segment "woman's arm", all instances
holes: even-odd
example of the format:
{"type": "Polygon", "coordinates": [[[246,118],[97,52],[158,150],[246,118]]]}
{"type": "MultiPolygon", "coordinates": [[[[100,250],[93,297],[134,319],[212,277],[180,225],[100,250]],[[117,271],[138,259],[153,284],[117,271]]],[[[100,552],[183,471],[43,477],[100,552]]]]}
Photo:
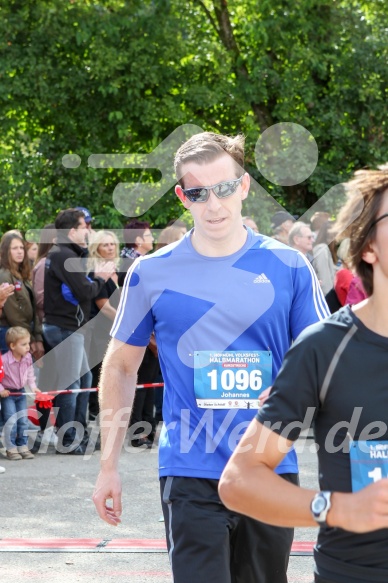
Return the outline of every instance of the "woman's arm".
{"type": "Polygon", "coordinates": [[[102,299],[96,299],[95,302],[99,310],[108,318],[113,321],[116,315],[116,309],[110,304],[109,299],[105,298],[100,298],[102,299]]]}

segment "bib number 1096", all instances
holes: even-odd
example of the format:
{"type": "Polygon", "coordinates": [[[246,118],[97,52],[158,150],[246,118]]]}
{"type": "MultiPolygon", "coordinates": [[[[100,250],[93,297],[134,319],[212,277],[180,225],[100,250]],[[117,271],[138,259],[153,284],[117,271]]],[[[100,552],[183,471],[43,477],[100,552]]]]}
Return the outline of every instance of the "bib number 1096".
{"type": "Polygon", "coordinates": [[[211,390],[218,391],[218,383],[219,381],[223,391],[238,389],[243,391],[249,388],[253,390],[260,390],[262,387],[262,382],[261,371],[255,370],[249,372],[246,370],[239,370],[235,371],[231,370],[223,370],[219,376],[217,369],[214,369],[207,374],[210,379],[210,384],[211,390]]]}

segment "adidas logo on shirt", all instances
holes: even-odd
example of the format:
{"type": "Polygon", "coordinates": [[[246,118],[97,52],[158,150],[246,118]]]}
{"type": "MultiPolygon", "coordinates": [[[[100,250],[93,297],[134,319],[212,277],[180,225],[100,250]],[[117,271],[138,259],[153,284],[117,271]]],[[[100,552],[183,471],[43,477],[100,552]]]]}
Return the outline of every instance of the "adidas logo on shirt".
{"type": "Polygon", "coordinates": [[[253,283],[270,283],[270,281],[264,273],[263,273],[259,275],[254,279],[253,283]]]}

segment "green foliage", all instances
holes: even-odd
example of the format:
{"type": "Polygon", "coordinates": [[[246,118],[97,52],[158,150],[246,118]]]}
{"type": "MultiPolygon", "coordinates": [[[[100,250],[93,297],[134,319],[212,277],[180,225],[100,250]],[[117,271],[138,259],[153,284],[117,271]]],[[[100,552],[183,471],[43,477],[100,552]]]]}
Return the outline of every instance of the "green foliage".
{"type": "MultiPolygon", "coordinates": [[[[260,0],[228,0],[191,0],[184,3],[172,0],[2,0],[0,7],[0,157],[0,190],[3,201],[0,230],[16,227],[24,229],[38,227],[52,221],[59,209],[74,205],[88,206],[96,218],[96,227],[119,228],[126,220],[112,205],[112,194],[117,183],[156,179],[151,172],[141,174],[137,169],[95,169],[88,167],[88,156],[97,153],[149,153],[179,125],[193,123],[207,130],[229,133],[243,132],[247,138],[247,170],[282,204],[299,215],[334,184],[347,179],[355,168],[386,162],[387,141],[386,118],[388,63],[386,8],[383,0],[260,0]],[[320,156],[317,169],[309,179],[295,187],[281,187],[267,182],[255,167],[254,148],[261,131],[272,124],[286,121],[296,122],[309,130],[317,140],[320,156]],[[77,154],[82,161],[78,168],[64,168],[61,157],[70,153],[77,154]]],[[[157,227],[163,227],[169,219],[179,217],[182,210],[172,190],[143,216],[157,227]]]]}

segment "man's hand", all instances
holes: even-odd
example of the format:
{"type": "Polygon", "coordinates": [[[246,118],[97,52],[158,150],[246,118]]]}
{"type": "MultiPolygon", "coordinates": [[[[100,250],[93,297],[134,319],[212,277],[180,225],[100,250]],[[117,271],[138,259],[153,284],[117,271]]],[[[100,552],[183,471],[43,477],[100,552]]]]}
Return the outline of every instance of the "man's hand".
{"type": "Polygon", "coordinates": [[[43,357],[45,353],[44,349],[43,344],[40,340],[36,342],[31,342],[31,353],[36,361],[43,357]]]}
{"type": "Polygon", "coordinates": [[[130,418],[132,404],[136,387],[137,372],[144,357],[145,347],[133,346],[113,338],[109,344],[102,366],[99,388],[101,443],[101,470],[98,476],[93,497],[94,504],[100,517],[109,524],[115,526],[121,522],[121,496],[122,490],[120,477],[117,470],[121,451],[130,418]]]}
{"type": "Polygon", "coordinates": [[[122,504],[121,503],[121,494],[122,490],[120,477],[117,471],[113,470],[112,471],[104,470],[99,473],[96,484],[93,496],[93,501],[99,515],[104,521],[113,526],[116,526],[121,523],[122,504]],[[107,504],[109,500],[111,503],[107,504]]]}
{"type": "Polygon", "coordinates": [[[335,492],[332,496],[332,507],[328,513],[327,520],[329,526],[340,527],[351,532],[364,533],[384,528],[388,528],[388,479],[384,478],[370,485],[355,493],[343,493],[335,492]]]}
{"type": "Polygon", "coordinates": [[[116,271],[115,265],[113,261],[109,261],[107,262],[103,262],[99,263],[96,267],[95,273],[95,277],[99,277],[107,281],[116,271]]]}
{"type": "Polygon", "coordinates": [[[3,308],[6,301],[10,295],[13,295],[15,289],[14,286],[6,282],[0,285],[0,309],[2,309],[3,308]]]}
{"type": "Polygon", "coordinates": [[[5,388],[4,390],[0,391],[0,396],[1,398],[5,398],[9,396],[10,395],[10,391],[6,390],[5,388]]]}

